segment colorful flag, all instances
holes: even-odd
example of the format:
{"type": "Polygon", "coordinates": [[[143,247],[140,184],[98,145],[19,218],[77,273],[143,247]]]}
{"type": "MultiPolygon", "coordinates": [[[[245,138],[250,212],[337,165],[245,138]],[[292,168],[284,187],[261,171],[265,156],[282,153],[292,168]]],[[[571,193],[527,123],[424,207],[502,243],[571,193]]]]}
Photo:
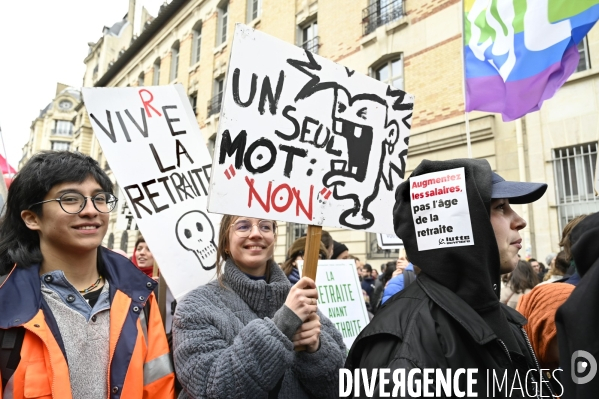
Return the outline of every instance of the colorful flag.
{"type": "Polygon", "coordinates": [[[578,45],[599,18],[599,0],[464,0],[464,43],[466,98],[466,112],[476,110],[501,113],[504,121],[510,121],[521,117],[527,113],[539,110],[544,100],[550,99],[576,69],[579,61],[578,45]]]}

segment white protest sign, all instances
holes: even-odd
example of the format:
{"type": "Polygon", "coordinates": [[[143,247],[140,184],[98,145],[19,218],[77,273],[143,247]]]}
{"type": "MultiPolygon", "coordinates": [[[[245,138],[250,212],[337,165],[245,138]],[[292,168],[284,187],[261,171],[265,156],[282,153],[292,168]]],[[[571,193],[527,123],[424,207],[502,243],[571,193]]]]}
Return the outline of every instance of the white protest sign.
{"type": "Polygon", "coordinates": [[[402,240],[394,234],[380,234],[380,232],[377,236],[377,243],[380,248],[385,249],[400,249],[404,247],[402,240]]]}
{"type": "Polygon", "coordinates": [[[412,213],[417,239],[418,251],[450,247],[474,245],[470,216],[467,198],[464,171],[464,167],[436,172],[413,177],[410,176],[412,213]]]}
{"type": "Polygon", "coordinates": [[[215,275],[217,234],[220,216],[207,214],[206,207],[210,171],[212,161],[201,134],[189,101],[181,85],[174,86],[113,88],[82,88],[83,96],[95,134],[125,196],[118,201],[127,202],[129,208],[174,296],[178,298],[194,288],[209,281],[215,275]]]}
{"type": "Polygon", "coordinates": [[[322,225],[393,234],[392,216],[395,189],[403,181],[413,105],[413,96],[300,48],[238,23],[234,36],[216,142],[208,205],[210,212],[226,213],[314,225],[322,225]]]}
{"type": "MultiPolygon", "coordinates": [[[[355,339],[365,326],[369,323],[369,319],[364,300],[361,285],[357,273],[355,261],[348,258],[348,260],[318,260],[316,282],[318,294],[318,309],[333,322],[342,335],[346,346],[349,351],[355,339]]],[[[304,261],[298,261],[298,267],[301,275],[304,261]]]]}

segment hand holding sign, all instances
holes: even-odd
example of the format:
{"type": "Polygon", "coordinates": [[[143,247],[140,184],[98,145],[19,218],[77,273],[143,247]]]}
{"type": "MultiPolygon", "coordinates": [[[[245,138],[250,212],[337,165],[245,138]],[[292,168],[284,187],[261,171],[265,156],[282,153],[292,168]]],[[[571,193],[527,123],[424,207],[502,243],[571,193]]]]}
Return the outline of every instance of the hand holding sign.
{"type": "Polygon", "coordinates": [[[307,320],[311,313],[315,313],[317,309],[317,301],[318,295],[314,281],[307,277],[303,277],[292,287],[284,304],[297,315],[303,322],[307,320]]]}
{"type": "Polygon", "coordinates": [[[320,343],[319,339],[321,328],[320,318],[317,313],[311,313],[293,337],[292,341],[296,349],[301,347],[310,353],[317,351],[320,343]]]}

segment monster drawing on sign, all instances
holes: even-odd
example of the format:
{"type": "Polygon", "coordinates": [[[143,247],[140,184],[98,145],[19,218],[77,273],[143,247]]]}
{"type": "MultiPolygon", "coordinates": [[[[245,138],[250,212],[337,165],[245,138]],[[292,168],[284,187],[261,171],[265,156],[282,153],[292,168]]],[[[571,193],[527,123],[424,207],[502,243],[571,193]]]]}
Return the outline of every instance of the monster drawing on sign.
{"type": "Polygon", "coordinates": [[[210,270],[216,267],[216,246],[214,242],[214,228],[208,217],[201,211],[194,210],[186,213],[179,218],[176,225],[176,234],[179,242],[183,248],[194,253],[204,270],[210,270]]]}
{"type": "MultiPolygon", "coordinates": [[[[332,99],[331,121],[334,135],[329,143],[327,152],[340,158],[330,160],[330,170],[324,174],[322,184],[331,189],[336,200],[352,201],[350,207],[343,210],[339,220],[339,224],[355,229],[366,229],[374,225],[375,219],[369,207],[378,196],[380,183],[383,182],[387,190],[395,189],[393,178],[394,171],[402,180],[404,176],[408,140],[407,133],[402,141],[406,146],[400,152],[398,142],[401,134],[400,123],[409,131],[411,114],[413,104],[403,91],[388,88],[384,97],[371,93],[352,93],[338,81],[321,81],[319,73],[322,69],[311,53],[305,51],[308,61],[288,59],[288,63],[310,78],[297,95],[295,101],[306,99],[318,92],[326,91],[331,93],[332,99]]],[[[346,68],[348,81],[354,73],[346,68]]]]}

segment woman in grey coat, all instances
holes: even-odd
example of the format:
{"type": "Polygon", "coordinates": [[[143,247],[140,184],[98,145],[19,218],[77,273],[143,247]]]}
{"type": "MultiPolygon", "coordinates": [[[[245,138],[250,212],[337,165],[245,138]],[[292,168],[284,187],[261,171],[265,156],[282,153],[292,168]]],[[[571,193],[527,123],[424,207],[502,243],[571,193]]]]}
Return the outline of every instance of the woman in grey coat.
{"type": "Polygon", "coordinates": [[[333,398],[338,396],[339,369],[344,365],[346,350],[341,335],[330,320],[317,311],[317,291],[313,280],[303,277],[293,288],[284,273],[272,259],[276,237],[276,225],[275,221],[225,215],[221,221],[217,258],[217,279],[191,292],[178,304],[173,323],[173,353],[177,376],[183,387],[179,398],[333,398]],[[297,346],[304,346],[306,351],[294,351],[297,346]]]}

